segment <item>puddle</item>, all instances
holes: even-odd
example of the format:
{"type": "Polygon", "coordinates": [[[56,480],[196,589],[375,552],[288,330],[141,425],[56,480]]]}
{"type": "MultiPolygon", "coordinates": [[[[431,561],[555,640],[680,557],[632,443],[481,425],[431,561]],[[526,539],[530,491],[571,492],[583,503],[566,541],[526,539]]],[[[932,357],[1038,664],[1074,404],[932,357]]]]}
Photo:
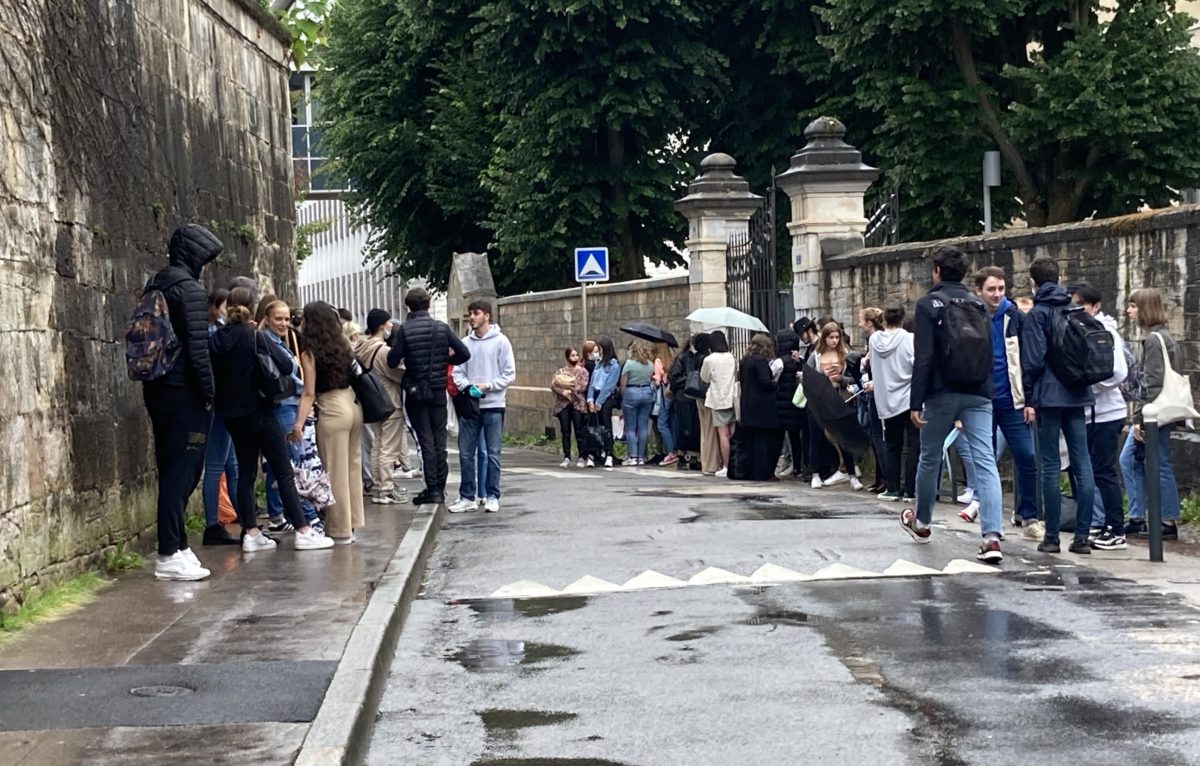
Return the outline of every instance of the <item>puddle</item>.
{"type": "Polygon", "coordinates": [[[746,619],[743,624],[752,625],[777,625],[808,626],[812,618],[807,613],[793,610],[770,608],[759,609],[756,614],[746,619]]]}
{"type": "Polygon", "coordinates": [[[461,599],[453,600],[449,603],[453,605],[465,605],[478,615],[494,621],[505,621],[517,618],[536,618],[579,609],[587,605],[589,596],[557,596],[552,598],[506,599],[501,598],[461,599]]]}
{"type": "Polygon", "coordinates": [[[532,665],[551,660],[567,658],[579,654],[577,650],[562,645],[499,639],[479,639],[468,642],[452,654],[445,657],[447,661],[457,662],[470,671],[485,671],[500,670],[521,665],[532,665]]]}
{"type": "Polygon", "coordinates": [[[526,728],[554,725],[572,720],[578,717],[575,713],[528,710],[504,709],[490,709],[478,712],[488,734],[493,736],[526,728]]]}
{"type": "Polygon", "coordinates": [[[682,642],[696,640],[713,634],[721,630],[721,626],[707,626],[677,633],[666,637],[667,641],[682,642]]]}

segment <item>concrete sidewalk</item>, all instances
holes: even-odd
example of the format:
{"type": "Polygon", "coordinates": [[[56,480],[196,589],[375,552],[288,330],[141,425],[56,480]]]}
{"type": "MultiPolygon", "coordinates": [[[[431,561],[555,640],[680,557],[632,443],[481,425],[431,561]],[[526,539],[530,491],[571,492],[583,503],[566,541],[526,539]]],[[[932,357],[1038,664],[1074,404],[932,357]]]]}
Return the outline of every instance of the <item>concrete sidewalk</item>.
{"type": "Polygon", "coordinates": [[[408,531],[416,509],[408,505],[367,506],[367,528],[357,533],[358,543],[325,551],[295,553],[289,535],[282,535],[276,551],[246,555],[236,546],[196,547],[197,554],[214,575],[205,583],[161,583],[153,580],[151,563],[100,591],[95,602],[64,618],[29,629],[0,649],[0,761],[11,766],[62,766],[66,764],[159,764],[167,760],[198,763],[283,764],[292,762],[320,706],[349,639],[376,586],[408,531]]]}

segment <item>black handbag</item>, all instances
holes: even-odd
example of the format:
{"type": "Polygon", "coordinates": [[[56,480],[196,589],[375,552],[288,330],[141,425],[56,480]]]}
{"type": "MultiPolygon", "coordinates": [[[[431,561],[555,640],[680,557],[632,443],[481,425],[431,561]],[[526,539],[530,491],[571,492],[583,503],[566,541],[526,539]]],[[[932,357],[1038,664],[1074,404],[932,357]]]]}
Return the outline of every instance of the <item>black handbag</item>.
{"type": "Polygon", "coordinates": [[[705,398],[709,388],[709,383],[702,380],[699,370],[690,370],[687,375],[684,393],[687,396],[697,400],[702,400],[705,398]]]}
{"type": "Polygon", "coordinates": [[[295,395],[296,391],[295,381],[291,374],[282,372],[281,366],[274,357],[270,341],[262,337],[260,333],[255,333],[256,381],[259,394],[263,400],[276,404],[295,395]]]}
{"type": "Polygon", "coordinates": [[[351,367],[350,382],[356,398],[362,410],[364,423],[375,423],[384,421],[391,417],[395,411],[395,406],[383,385],[373,370],[364,370],[358,362],[354,361],[351,367]]]}
{"type": "Polygon", "coordinates": [[[599,413],[588,413],[583,426],[578,435],[580,455],[591,455],[599,457],[603,456],[608,430],[600,421],[599,413]]]}
{"type": "Polygon", "coordinates": [[[470,396],[466,391],[461,391],[454,396],[452,400],[456,415],[459,420],[476,420],[480,418],[480,399],[470,396]]]}

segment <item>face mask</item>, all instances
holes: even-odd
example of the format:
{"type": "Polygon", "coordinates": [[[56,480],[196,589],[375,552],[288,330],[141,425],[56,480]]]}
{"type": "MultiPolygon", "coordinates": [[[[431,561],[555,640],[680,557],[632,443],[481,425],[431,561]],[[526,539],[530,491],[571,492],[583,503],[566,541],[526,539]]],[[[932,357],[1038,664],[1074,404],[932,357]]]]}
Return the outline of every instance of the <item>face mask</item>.
{"type": "Polygon", "coordinates": [[[383,334],[383,338],[385,341],[389,340],[392,334],[390,329],[386,330],[385,330],[383,334]]]}
{"type": "Polygon", "coordinates": [[[602,356],[599,352],[593,352],[590,358],[594,361],[600,361],[602,357],[602,356]]]}

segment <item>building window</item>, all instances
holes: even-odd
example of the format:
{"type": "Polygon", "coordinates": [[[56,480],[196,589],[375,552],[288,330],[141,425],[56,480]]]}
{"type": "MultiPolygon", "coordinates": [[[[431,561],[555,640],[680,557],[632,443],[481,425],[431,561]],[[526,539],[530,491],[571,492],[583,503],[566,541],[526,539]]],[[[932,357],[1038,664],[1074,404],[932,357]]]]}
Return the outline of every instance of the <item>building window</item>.
{"type": "Polygon", "coordinates": [[[292,155],[297,189],[309,192],[330,192],[342,190],[328,174],[320,172],[327,159],[320,145],[321,131],[316,125],[320,118],[320,104],[312,98],[316,72],[296,72],[291,75],[290,84],[292,107],[292,155]]]}

